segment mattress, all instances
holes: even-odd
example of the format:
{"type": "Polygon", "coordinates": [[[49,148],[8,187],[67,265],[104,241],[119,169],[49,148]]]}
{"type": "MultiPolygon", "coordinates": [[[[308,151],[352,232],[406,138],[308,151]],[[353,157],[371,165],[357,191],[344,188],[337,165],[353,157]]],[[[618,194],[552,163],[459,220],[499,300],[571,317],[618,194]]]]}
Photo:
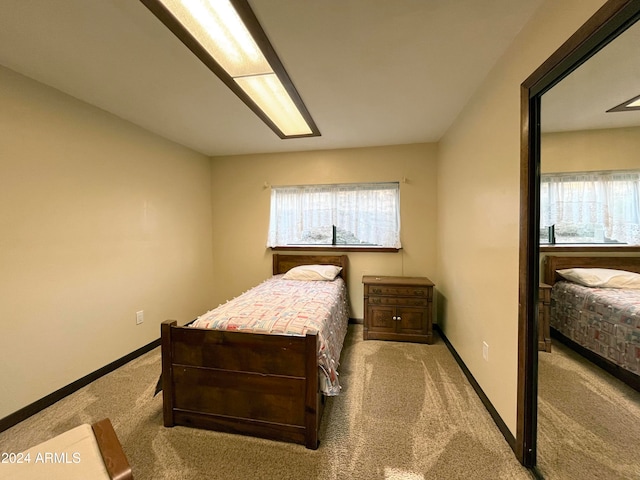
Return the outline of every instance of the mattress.
{"type": "Polygon", "coordinates": [[[571,282],[559,281],[553,287],[551,296],[550,317],[550,325],[570,339],[627,370],[640,375],[640,290],[585,287],[571,282]]]}
{"type": "Polygon", "coordinates": [[[198,317],[190,326],[194,328],[200,328],[268,334],[304,336],[308,332],[318,332],[318,363],[321,371],[320,380],[320,389],[326,395],[337,395],[340,390],[338,375],[339,358],[348,325],[349,311],[347,292],[344,280],[339,277],[332,281],[311,281],[285,280],[282,275],[276,275],[239,296],[198,317]]]}

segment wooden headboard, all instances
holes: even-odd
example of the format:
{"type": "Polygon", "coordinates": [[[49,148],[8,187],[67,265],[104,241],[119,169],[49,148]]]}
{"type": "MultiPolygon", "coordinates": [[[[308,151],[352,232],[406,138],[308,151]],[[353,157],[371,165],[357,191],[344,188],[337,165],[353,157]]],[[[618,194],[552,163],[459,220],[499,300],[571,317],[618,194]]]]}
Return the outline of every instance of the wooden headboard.
{"type": "Polygon", "coordinates": [[[348,255],[338,255],[334,256],[328,255],[291,255],[273,254],[273,275],[282,274],[297,266],[304,265],[322,264],[323,265],[334,265],[342,267],[340,275],[347,285],[348,281],[348,255]]]}
{"type": "Polygon", "coordinates": [[[568,268],[607,268],[630,271],[636,273],[640,273],[640,257],[581,257],[559,256],[553,256],[549,255],[544,258],[543,275],[543,282],[552,285],[561,278],[555,271],[568,268]]]}

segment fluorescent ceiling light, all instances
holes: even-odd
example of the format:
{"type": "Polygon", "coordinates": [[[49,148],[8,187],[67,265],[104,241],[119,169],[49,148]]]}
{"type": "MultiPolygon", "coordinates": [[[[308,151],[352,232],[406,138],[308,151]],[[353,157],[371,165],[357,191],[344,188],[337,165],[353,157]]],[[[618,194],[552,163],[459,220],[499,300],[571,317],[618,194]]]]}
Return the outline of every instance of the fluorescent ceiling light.
{"type": "Polygon", "coordinates": [[[640,110],[640,95],[630,99],[623,103],[611,109],[607,110],[607,112],[618,112],[633,111],[640,110]]]}
{"type": "Polygon", "coordinates": [[[160,0],[176,17],[189,32],[213,57],[220,66],[232,77],[263,74],[272,72],[270,65],[230,2],[226,0],[160,0]]]}
{"type": "Polygon", "coordinates": [[[264,75],[246,76],[237,78],[233,78],[238,84],[260,108],[270,118],[274,121],[283,132],[288,132],[287,135],[310,135],[312,132],[275,73],[269,73],[264,75]]]}
{"type": "Polygon", "coordinates": [[[157,17],[270,127],[282,138],[316,136],[320,133],[246,0],[141,0],[157,17]]]}

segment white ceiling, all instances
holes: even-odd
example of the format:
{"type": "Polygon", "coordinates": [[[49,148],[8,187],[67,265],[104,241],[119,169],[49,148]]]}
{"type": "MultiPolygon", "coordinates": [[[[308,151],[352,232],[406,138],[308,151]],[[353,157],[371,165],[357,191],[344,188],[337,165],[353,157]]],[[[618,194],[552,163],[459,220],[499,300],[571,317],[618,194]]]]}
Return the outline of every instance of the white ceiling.
{"type": "Polygon", "coordinates": [[[0,64],[100,108],[169,139],[208,155],[218,155],[356,147],[438,141],[490,70],[540,4],[539,0],[250,0],[253,9],[320,130],[322,137],[281,140],[207,69],[141,3],[132,0],[0,0],[0,64]]]}
{"type": "Polygon", "coordinates": [[[541,128],[543,132],[555,132],[640,126],[640,110],[621,112],[608,112],[606,111],[640,95],[640,23],[636,23],[542,96],[542,109],[541,128]]]}

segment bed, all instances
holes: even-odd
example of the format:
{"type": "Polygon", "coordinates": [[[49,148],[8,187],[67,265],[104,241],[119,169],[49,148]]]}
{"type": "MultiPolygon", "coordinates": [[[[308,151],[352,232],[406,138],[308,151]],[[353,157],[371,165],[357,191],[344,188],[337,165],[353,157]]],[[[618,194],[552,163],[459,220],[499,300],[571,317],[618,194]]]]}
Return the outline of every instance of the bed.
{"type": "Polygon", "coordinates": [[[640,257],[582,257],[546,256],[544,262],[544,282],[552,285],[550,317],[551,336],[564,343],[591,361],[640,392],[640,290],[636,289],[590,287],[568,281],[558,274],[558,270],[577,268],[605,268],[640,273],[640,257]]]}
{"type": "MultiPolygon", "coordinates": [[[[328,384],[321,378],[332,370],[322,363],[324,344],[321,332],[308,327],[305,334],[269,334],[258,332],[221,330],[177,326],[177,321],[165,321],[161,326],[163,411],[164,426],[180,425],[253,436],[300,444],[315,450],[319,444],[318,434],[325,398],[321,387],[328,384]]],[[[279,277],[293,268],[302,265],[332,265],[341,267],[340,276],[345,296],[348,273],[348,256],[285,255],[273,254],[273,275],[279,277]]],[[[327,382],[336,394],[336,385],[334,377],[327,382]]],[[[342,327],[346,334],[348,308],[342,327]]],[[[326,282],[303,282],[317,284],[326,282]]]]}

